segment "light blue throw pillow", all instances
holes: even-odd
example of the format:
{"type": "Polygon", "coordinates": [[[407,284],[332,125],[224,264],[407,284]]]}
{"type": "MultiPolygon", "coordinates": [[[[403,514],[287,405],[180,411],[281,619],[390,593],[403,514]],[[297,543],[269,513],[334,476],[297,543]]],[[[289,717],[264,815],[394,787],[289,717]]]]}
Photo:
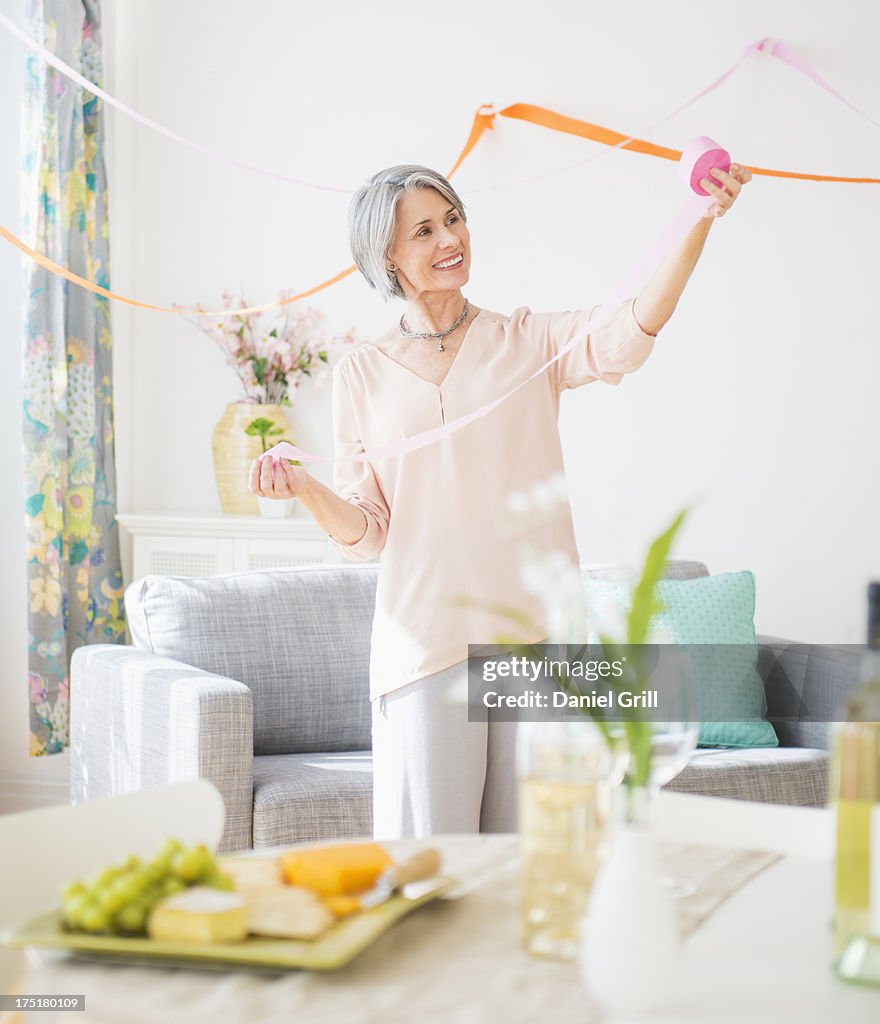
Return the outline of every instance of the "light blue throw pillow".
{"type": "MultiPolygon", "coordinates": [[[[779,746],[773,725],[765,719],[766,705],[765,691],[757,670],[758,649],[754,622],[755,600],[755,579],[751,572],[743,571],[682,580],[659,580],[655,594],[665,608],[652,619],[648,642],[703,645],[693,649],[692,661],[700,718],[699,745],[743,748],[779,746]]],[[[628,614],[630,593],[621,584],[589,577],[585,582],[591,617],[606,622],[628,614]]],[[[591,632],[587,642],[598,642],[598,637],[591,632]]]]}

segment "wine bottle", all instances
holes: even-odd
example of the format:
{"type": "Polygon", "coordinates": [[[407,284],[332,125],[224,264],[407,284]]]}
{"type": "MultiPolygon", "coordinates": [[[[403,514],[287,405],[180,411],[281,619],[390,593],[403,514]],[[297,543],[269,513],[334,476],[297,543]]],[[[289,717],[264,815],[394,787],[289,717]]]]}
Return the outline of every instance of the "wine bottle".
{"type": "Polygon", "coordinates": [[[834,729],[832,748],[831,794],[837,817],[834,944],[835,970],[843,980],[880,985],[880,582],[871,582],[868,588],[868,627],[867,646],[863,656],[860,686],[844,704],[834,729]]]}

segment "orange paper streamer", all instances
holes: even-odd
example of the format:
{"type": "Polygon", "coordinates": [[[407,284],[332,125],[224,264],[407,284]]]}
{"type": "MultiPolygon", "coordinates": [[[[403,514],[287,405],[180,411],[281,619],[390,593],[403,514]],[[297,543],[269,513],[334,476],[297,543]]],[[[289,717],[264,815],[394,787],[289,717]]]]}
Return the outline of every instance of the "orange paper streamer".
{"type": "MultiPolygon", "coordinates": [[[[265,311],[292,303],[323,290],[352,274],[357,268],[354,264],[332,277],[305,291],[282,299],[256,306],[209,311],[180,307],[170,307],[143,302],[108,290],[76,274],[33,249],[0,224],[0,236],[20,250],[24,254],[46,269],[95,294],[138,308],[162,312],[211,317],[241,316],[265,311]]],[[[447,177],[451,177],[476,144],[485,129],[494,127],[494,115],[485,115],[477,111],[470,135],[456,162],[447,177]]]]}
{"type": "MultiPolygon", "coordinates": [[[[499,115],[533,123],[554,130],[588,139],[610,146],[618,146],[622,141],[620,148],[670,160],[679,160],[682,151],[656,145],[646,141],[626,136],[610,129],[559,114],[548,109],[528,104],[514,104],[499,111],[499,115]]],[[[880,184],[880,179],[867,177],[852,177],[824,175],[761,168],[742,164],[754,174],[784,178],[829,182],[880,184]]]]}
{"type": "Polygon", "coordinates": [[[494,122],[495,112],[492,105],[483,105],[476,112],[469,137],[453,167],[446,177],[449,178],[453,175],[487,129],[494,129],[494,122]],[[489,107],[489,113],[482,113],[489,107]]]}
{"type": "Polygon", "coordinates": [[[32,249],[16,236],[0,224],[0,236],[13,245],[39,265],[53,273],[93,293],[134,307],[162,312],[218,317],[261,312],[288,304],[315,293],[328,287],[349,275],[357,269],[354,264],[338,274],[306,291],[284,299],[261,305],[231,310],[203,311],[178,307],[170,307],[143,302],[111,291],[88,280],[59,265],[44,255],[32,249]]]}
{"type": "MultiPolygon", "coordinates": [[[[496,111],[493,104],[483,104],[476,112],[469,137],[447,177],[451,178],[476,145],[487,129],[494,129],[496,115],[524,121],[549,129],[578,136],[598,143],[673,161],[679,160],[681,151],[625,135],[610,129],[571,117],[531,104],[517,103],[496,111]]],[[[207,311],[182,307],[170,307],[148,303],[110,291],[77,275],[27,246],[21,239],[0,224],[0,236],[42,267],[93,293],[137,308],[195,316],[222,317],[252,314],[284,306],[322,291],[353,273],[357,269],[354,264],[330,278],[300,293],[264,304],[236,309],[207,311]]],[[[842,183],[880,184],[879,178],[823,175],[763,168],[744,164],[753,174],[783,178],[842,183]]]]}

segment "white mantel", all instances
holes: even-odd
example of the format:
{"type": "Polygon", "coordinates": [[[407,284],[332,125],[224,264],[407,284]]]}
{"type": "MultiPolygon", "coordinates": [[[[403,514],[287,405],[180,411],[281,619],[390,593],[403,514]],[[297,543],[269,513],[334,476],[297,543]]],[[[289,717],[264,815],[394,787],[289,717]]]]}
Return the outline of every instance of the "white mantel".
{"type": "Polygon", "coordinates": [[[160,512],[118,513],[116,517],[121,527],[123,574],[126,584],[147,574],[193,576],[258,569],[284,568],[338,561],[328,542],[326,533],[312,520],[302,515],[276,519],[244,515],[191,514],[160,512]]]}

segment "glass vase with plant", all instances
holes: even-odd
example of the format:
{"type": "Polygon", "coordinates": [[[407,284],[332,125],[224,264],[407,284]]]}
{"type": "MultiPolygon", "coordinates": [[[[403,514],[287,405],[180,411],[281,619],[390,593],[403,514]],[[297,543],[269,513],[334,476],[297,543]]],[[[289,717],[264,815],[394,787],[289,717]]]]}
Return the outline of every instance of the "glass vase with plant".
{"type": "MultiPolygon", "coordinates": [[[[571,961],[577,953],[582,912],[604,854],[615,784],[623,779],[624,786],[616,788],[622,820],[640,829],[648,826],[652,793],[686,764],[697,738],[691,677],[683,671],[666,703],[682,721],[658,723],[643,708],[617,705],[613,716],[582,700],[584,676],[576,677],[566,669],[597,653],[587,636],[597,637],[602,659],[624,665],[622,675],[603,679],[603,686],[617,693],[649,690],[648,638],[656,615],[664,610],[656,591],[676,536],[686,516],[684,509],[650,545],[626,612],[613,621],[606,612],[596,631],[579,565],[563,553],[524,548],[521,569],[525,588],[540,597],[546,614],[547,640],[565,653],[548,663],[541,646],[505,633],[494,636],[492,641],[514,656],[545,667],[547,679],[571,699],[578,711],[549,721],[520,721],[518,731],[519,818],[522,849],[521,937],[526,948],[535,955],[571,961]]],[[[554,516],[553,505],[567,501],[562,479],[537,484],[532,495],[512,494],[507,506],[531,525],[554,516]]],[[[456,603],[482,606],[534,635],[542,629],[518,607],[490,605],[460,594],[456,603]]]]}

